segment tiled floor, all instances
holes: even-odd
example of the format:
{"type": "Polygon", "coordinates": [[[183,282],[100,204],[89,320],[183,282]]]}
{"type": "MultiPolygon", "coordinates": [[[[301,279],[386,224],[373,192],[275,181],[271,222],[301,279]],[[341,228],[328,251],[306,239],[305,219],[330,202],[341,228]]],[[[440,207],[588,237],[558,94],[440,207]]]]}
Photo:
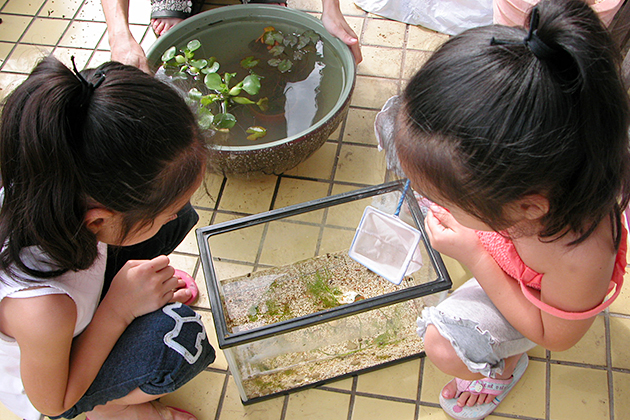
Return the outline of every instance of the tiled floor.
{"type": "MultiPolygon", "coordinates": [[[[372,125],[374,116],[387,98],[399,92],[409,76],[446,37],[431,31],[383,19],[360,10],[349,0],[341,0],[343,10],[350,24],[360,36],[364,60],[359,67],[356,86],[347,118],[321,149],[305,162],[281,176],[247,181],[208,175],[209,195],[200,190],[193,201],[201,216],[201,226],[383,182],[387,179],[383,154],[377,151],[372,125]]],[[[449,379],[424,358],[331,383],[323,387],[304,391],[246,406],[242,405],[224,356],[220,351],[217,361],[197,378],[164,400],[192,411],[199,419],[303,420],[312,419],[366,420],[447,419],[438,404],[438,392],[449,379]]],[[[598,316],[593,327],[576,347],[566,352],[550,352],[537,348],[530,352],[531,364],[524,377],[491,418],[574,420],[629,420],[630,413],[630,286],[605,314],[598,316]]],[[[0,98],[23,80],[39,57],[52,53],[68,64],[70,55],[75,56],[80,67],[96,65],[109,59],[106,29],[99,0],[0,0],[0,98]]],[[[147,49],[156,39],[148,26],[149,0],[131,0],[131,21],[134,34],[147,49]]],[[[171,257],[175,265],[196,274],[199,284],[203,283],[196,242],[193,232],[171,257]]],[[[289,0],[289,6],[319,15],[321,9],[320,0],[289,0]]],[[[207,294],[203,291],[196,307],[207,322],[208,331],[214,332],[207,294]]],[[[464,274],[458,264],[449,264],[451,276],[460,281],[464,274]]],[[[0,407],[0,419],[15,420],[15,416],[0,407]]]]}

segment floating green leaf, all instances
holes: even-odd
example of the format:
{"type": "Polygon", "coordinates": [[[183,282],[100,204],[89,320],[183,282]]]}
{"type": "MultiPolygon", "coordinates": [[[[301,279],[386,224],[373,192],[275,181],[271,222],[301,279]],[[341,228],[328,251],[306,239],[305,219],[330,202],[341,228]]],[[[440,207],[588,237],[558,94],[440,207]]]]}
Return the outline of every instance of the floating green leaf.
{"type": "Polygon", "coordinates": [[[215,115],[213,119],[213,124],[216,128],[221,129],[230,129],[236,124],[236,120],[235,116],[229,113],[221,113],[215,115]]]}
{"type": "Polygon", "coordinates": [[[249,140],[256,140],[263,137],[267,134],[267,130],[265,128],[258,126],[252,126],[252,127],[247,128],[246,133],[250,135],[246,137],[249,140]]]}
{"type": "Polygon", "coordinates": [[[258,64],[260,60],[252,56],[249,56],[240,61],[240,66],[246,69],[250,69],[254,67],[258,64]]]}
{"type": "Polygon", "coordinates": [[[243,83],[242,87],[247,93],[251,95],[255,95],[259,93],[261,87],[260,78],[259,76],[254,74],[250,74],[243,79],[243,83]]]}
{"type": "Polygon", "coordinates": [[[240,94],[243,89],[242,84],[243,83],[239,83],[229,90],[228,94],[231,96],[236,96],[240,94]]]}
{"type": "Polygon", "coordinates": [[[219,70],[220,66],[219,62],[216,62],[216,61],[200,71],[205,74],[215,73],[219,70]]]}
{"type": "Polygon", "coordinates": [[[196,101],[200,101],[201,100],[203,95],[202,94],[197,88],[193,88],[188,91],[188,97],[196,101]]]}
{"type": "MultiPolygon", "coordinates": [[[[208,129],[212,128],[213,125],[214,115],[208,112],[199,115],[198,122],[199,126],[203,129],[208,129]]],[[[206,108],[201,108],[204,109],[206,108]]]]}
{"type": "Polygon", "coordinates": [[[175,61],[179,64],[183,64],[188,60],[182,55],[178,55],[176,56],[175,57],[175,61]]]}
{"type": "Polygon", "coordinates": [[[310,37],[303,35],[301,35],[300,34],[298,43],[296,47],[298,50],[303,48],[311,42],[311,41],[310,37]]]}
{"type": "Polygon", "coordinates": [[[219,95],[215,94],[211,94],[201,97],[200,102],[202,106],[206,106],[219,100],[221,100],[220,99],[219,95]]]}
{"type": "Polygon", "coordinates": [[[294,47],[298,42],[298,37],[294,34],[289,34],[284,37],[283,45],[284,44],[285,46],[294,47]]]}
{"type": "Polygon", "coordinates": [[[278,67],[282,60],[277,58],[273,58],[268,60],[268,65],[272,66],[273,67],[278,67]]]}
{"type": "Polygon", "coordinates": [[[275,31],[266,31],[263,35],[263,42],[268,45],[274,45],[276,41],[275,42],[274,35],[273,35],[275,31]]]}
{"type": "Polygon", "coordinates": [[[262,97],[264,98],[260,98],[256,103],[256,104],[259,108],[261,111],[265,112],[269,109],[269,105],[268,103],[269,101],[267,97],[262,97]]]}
{"type": "Polygon", "coordinates": [[[245,105],[255,104],[255,102],[249,99],[244,97],[237,96],[230,99],[235,102],[235,103],[245,105]]]}
{"type": "Polygon", "coordinates": [[[278,70],[282,73],[284,73],[288,71],[292,68],[293,64],[290,60],[286,59],[283,59],[278,65],[278,70]]]}
{"type": "Polygon", "coordinates": [[[280,44],[276,45],[270,49],[269,48],[269,53],[270,53],[275,57],[279,56],[280,55],[284,52],[285,48],[283,45],[278,45],[280,44]]]}
{"type": "Polygon", "coordinates": [[[196,40],[192,40],[189,42],[188,43],[186,48],[188,52],[193,52],[200,48],[201,46],[201,45],[200,41],[195,39],[196,40]]]}
{"type": "Polygon", "coordinates": [[[204,84],[210,89],[218,91],[222,90],[225,86],[223,85],[222,80],[220,75],[216,73],[210,73],[205,76],[204,80],[204,84]]]}
{"type": "Polygon", "coordinates": [[[202,69],[206,67],[208,65],[208,61],[204,59],[199,59],[201,60],[191,60],[190,65],[199,68],[197,69],[202,69]]]}
{"type": "Polygon", "coordinates": [[[163,62],[167,62],[174,58],[176,54],[177,50],[175,46],[173,46],[171,47],[163,53],[162,58],[161,58],[163,62]]]}
{"type": "Polygon", "coordinates": [[[229,88],[229,84],[233,77],[234,78],[236,75],[236,73],[225,73],[223,77],[224,82],[227,88],[228,86],[229,88]]]}

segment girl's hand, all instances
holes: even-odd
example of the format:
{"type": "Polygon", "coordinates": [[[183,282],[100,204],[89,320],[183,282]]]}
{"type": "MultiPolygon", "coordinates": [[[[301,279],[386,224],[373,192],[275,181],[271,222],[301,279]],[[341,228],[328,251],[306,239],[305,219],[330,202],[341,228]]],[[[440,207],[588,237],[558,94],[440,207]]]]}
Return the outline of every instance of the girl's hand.
{"type": "Polygon", "coordinates": [[[113,309],[129,322],[140,316],[154,311],[164,306],[173,298],[174,291],[178,286],[178,278],[174,277],[174,268],[169,265],[169,259],[165,256],[160,256],[150,260],[129,260],[116,275],[106,296],[113,309]]]}
{"type": "Polygon", "coordinates": [[[485,251],[475,231],[469,228],[463,226],[445,209],[436,205],[432,205],[429,210],[425,218],[425,230],[432,246],[435,250],[451,257],[459,261],[470,268],[479,258],[485,251]]]}

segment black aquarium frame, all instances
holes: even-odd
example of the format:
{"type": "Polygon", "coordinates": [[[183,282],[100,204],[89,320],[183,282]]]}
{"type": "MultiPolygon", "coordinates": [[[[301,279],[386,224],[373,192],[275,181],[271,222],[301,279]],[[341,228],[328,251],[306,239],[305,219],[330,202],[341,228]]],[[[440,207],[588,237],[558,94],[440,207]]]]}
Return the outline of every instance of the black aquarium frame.
{"type": "Polygon", "coordinates": [[[439,253],[432,248],[426,237],[424,226],[424,217],[413,194],[406,194],[405,201],[409,207],[411,216],[422,234],[422,240],[427,250],[437,277],[432,281],[384,295],[366,299],[311,314],[237,333],[230,333],[225,322],[225,315],[219,293],[220,285],[215,271],[208,239],[212,236],[285,218],[395,191],[403,192],[405,180],[399,180],[306,202],[197,229],[196,233],[199,250],[217,335],[219,347],[224,349],[252,342],[367,311],[451,289],[452,282],[439,253]]]}

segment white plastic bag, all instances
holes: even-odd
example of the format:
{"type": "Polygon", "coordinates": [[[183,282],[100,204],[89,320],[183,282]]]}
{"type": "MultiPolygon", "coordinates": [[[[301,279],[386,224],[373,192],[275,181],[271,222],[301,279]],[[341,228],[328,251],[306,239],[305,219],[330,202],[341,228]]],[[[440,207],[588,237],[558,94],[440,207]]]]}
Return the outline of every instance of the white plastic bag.
{"type": "Polygon", "coordinates": [[[410,24],[423,26],[436,31],[451,35],[455,35],[467,29],[493,24],[493,7],[492,0],[354,0],[357,6],[368,12],[391,19],[410,24]]]}

